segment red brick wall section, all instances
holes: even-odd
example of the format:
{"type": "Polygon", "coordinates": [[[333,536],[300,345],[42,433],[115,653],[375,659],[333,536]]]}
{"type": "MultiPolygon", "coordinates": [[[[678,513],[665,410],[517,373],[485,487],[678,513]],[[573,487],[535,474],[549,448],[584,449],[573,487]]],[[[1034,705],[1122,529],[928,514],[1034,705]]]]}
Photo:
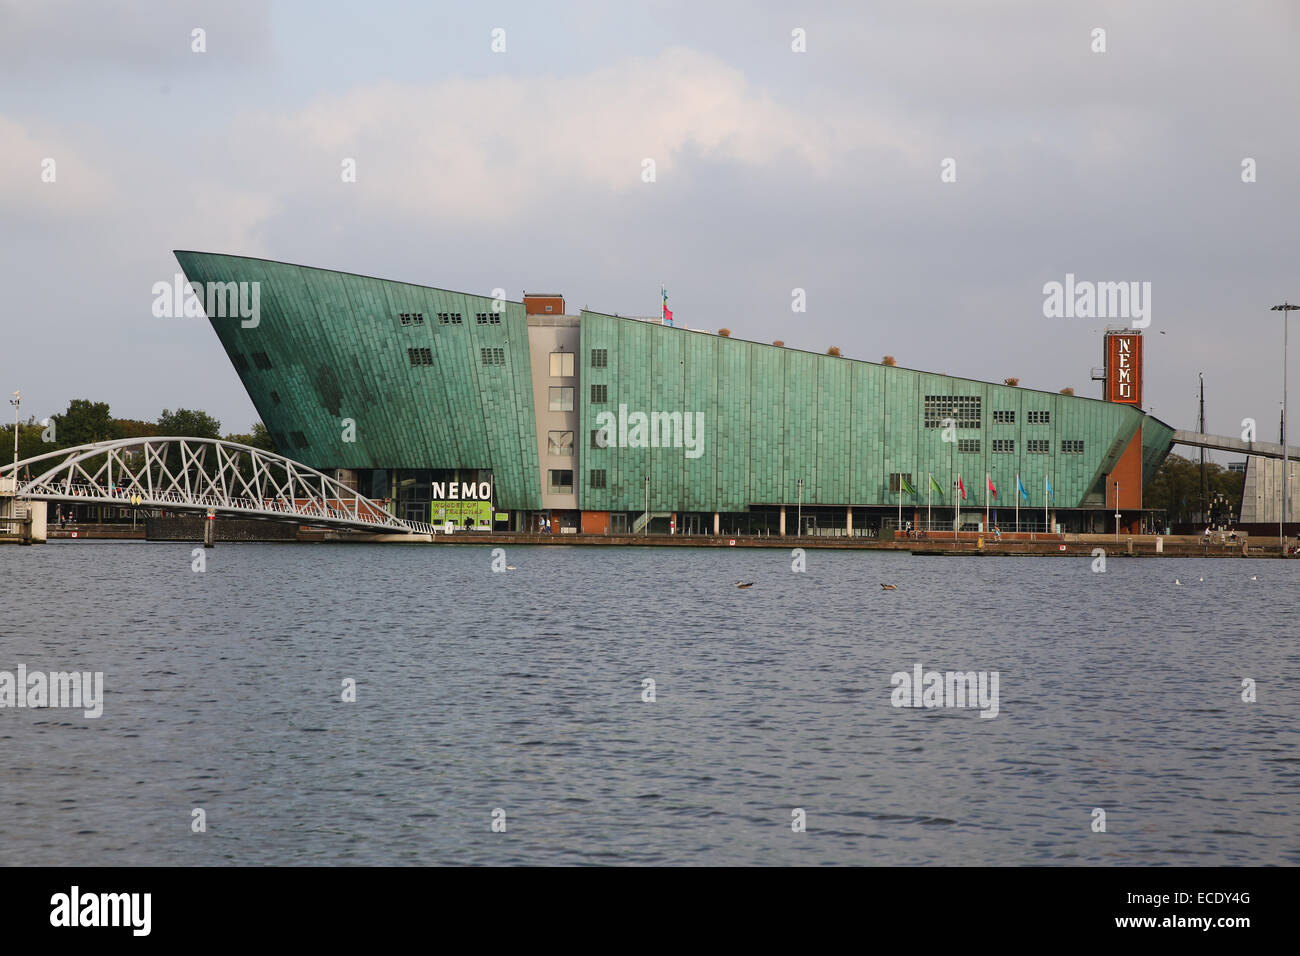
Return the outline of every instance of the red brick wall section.
{"type": "Polygon", "coordinates": [[[1114,469],[1106,478],[1106,506],[1111,509],[1116,508],[1115,493],[1115,481],[1119,482],[1119,501],[1118,506],[1121,510],[1128,509],[1140,509],[1142,505],[1142,435],[1140,426],[1120,457],[1114,469]]]}

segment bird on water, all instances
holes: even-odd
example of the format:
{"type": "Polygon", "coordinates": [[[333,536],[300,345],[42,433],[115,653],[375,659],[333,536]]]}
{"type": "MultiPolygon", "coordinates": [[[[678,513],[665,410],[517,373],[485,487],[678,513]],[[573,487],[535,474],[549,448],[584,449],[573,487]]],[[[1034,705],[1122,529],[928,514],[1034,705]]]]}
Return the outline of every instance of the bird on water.
{"type": "Polygon", "coordinates": [[[741,589],[745,589],[753,587],[753,582],[748,582],[736,581],[736,587],[741,589]]]}
{"type": "Polygon", "coordinates": [[[882,589],[887,590],[896,590],[898,586],[891,584],[886,584],[882,583],[881,585],[882,589]]]}

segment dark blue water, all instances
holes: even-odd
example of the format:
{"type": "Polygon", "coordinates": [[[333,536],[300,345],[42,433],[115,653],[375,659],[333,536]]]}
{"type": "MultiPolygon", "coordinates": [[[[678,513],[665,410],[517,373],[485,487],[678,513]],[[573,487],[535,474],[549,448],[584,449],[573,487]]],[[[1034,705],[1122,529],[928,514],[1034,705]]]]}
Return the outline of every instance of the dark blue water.
{"type": "Polygon", "coordinates": [[[1300,566],[1275,561],[1111,559],[1104,575],[1091,572],[1091,558],[938,558],[874,552],[809,552],[807,573],[791,573],[789,551],[508,547],[512,572],[492,573],[489,547],[374,545],[221,545],[207,553],[207,571],[191,571],[191,545],[63,541],[35,548],[0,547],[0,591],[6,596],[0,668],[104,671],[107,691],[99,720],[70,709],[0,709],[0,864],[585,864],[1300,864],[1297,605],[1300,566]],[[893,708],[890,675],[919,663],[932,670],[999,671],[999,715],[990,720],[971,710],[893,708]],[[207,833],[191,833],[193,808],[206,810],[207,833]],[[341,702],[343,679],[357,680],[357,702],[341,702]],[[1242,678],[1257,681],[1257,702],[1242,702],[1242,678]],[[792,809],[806,811],[807,832],[791,832],[792,809]],[[1092,832],[1093,808],[1106,810],[1106,833],[1092,832]],[[656,702],[641,701],[644,678],[656,681],[656,702]],[[505,810],[506,833],[491,831],[494,809],[505,810]]]}

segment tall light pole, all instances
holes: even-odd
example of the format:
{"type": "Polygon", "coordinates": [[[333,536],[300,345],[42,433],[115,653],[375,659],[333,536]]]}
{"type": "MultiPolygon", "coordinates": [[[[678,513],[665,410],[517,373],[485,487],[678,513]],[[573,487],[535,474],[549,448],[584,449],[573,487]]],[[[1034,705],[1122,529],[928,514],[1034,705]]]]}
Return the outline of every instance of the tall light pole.
{"type": "Polygon", "coordinates": [[[19,389],[13,393],[15,397],[9,400],[15,409],[14,457],[14,463],[15,467],[14,471],[15,491],[16,491],[18,477],[17,470],[18,457],[19,417],[19,413],[21,401],[21,393],[19,389]]]}
{"type": "Polygon", "coordinates": [[[1300,306],[1294,306],[1289,302],[1284,302],[1279,306],[1270,307],[1270,312],[1282,312],[1282,514],[1278,516],[1278,545],[1282,550],[1282,558],[1287,557],[1287,472],[1291,470],[1291,463],[1287,453],[1287,325],[1287,319],[1291,317],[1288,313],[1296,311],[1300,306]]]}
{"type": "Polygon", "coordinates": [[[650,479],[648,475],[644,476],[645,487],[645,507],[646,521],[643,530],[643,534],[648,535],[648,530],[650,522],[649,513],[649,495],[650,479]]]}

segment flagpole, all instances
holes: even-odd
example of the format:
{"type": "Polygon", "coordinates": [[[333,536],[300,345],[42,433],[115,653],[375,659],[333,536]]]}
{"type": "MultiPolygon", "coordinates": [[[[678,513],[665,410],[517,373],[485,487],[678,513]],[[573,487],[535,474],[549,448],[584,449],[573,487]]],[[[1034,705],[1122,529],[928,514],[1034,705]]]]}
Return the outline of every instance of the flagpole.
{"type": "Polygon", "coordinates": [[[1047,491],[1048,479],[1045,473],[1044,479],[1045,483],[1044,509],[1045,533],[1050,533],[1051,531],[1048,521],[1048,498],[1047,491]]]}
{"type": "Polygon", "coordinates": [[[989,487],[991,483],[990,473],[986,472],[986,502],[985,515],[984,530],[986,534],[989,533],[989,487]]]}
{"type": "Polygon", "coordinates": [[[931,528],[931,505],[932,483],[933,482],[932,473],[928,473],[928,477],[930,482],[927,487],[927,533],[931,528]]]}
{"type": "Polygon", "coordinates": [[[954,540],[957,540],[960,520],[959,515],[959,503],[960,473],[957,474],[957,482],[953,489],[954,493],[954,540]]]}
{"type": "Polygon", "coordinates": [[[1017,534],[1019,531],[1019,501],[1021,485],[1019,473],[1018,472],[1016,478],[1017,482],[1016,497],[1015,523],[1017,534]]]}

